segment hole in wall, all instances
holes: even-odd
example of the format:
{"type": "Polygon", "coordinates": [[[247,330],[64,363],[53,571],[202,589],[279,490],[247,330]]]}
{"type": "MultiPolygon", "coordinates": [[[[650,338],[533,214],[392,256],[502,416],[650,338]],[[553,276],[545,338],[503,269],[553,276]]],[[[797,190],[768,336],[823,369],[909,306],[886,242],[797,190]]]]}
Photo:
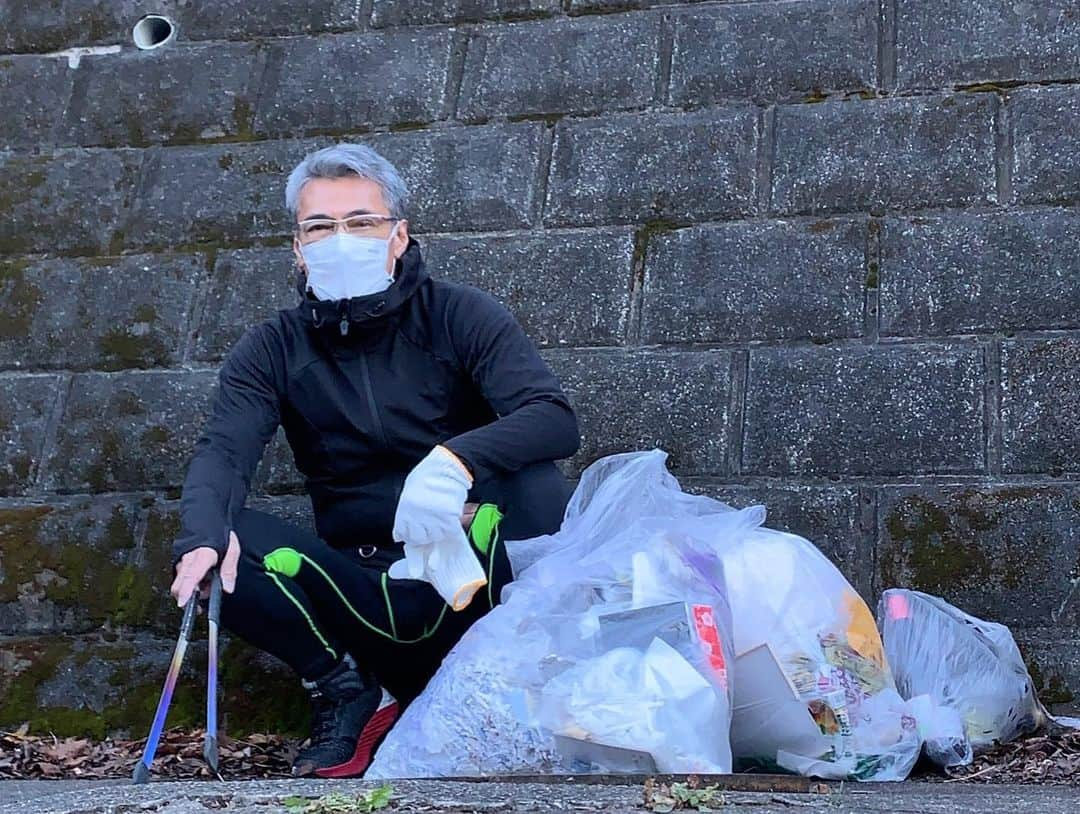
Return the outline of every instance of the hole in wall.
{"type": "Polygon", "coordinates": [[[175,26],[171,20],[161,15],[148,14],[135,23],[132,30],[133,43],[141,50],[150,50],[160,47],[170,41],[175,36],[175,26]]]}

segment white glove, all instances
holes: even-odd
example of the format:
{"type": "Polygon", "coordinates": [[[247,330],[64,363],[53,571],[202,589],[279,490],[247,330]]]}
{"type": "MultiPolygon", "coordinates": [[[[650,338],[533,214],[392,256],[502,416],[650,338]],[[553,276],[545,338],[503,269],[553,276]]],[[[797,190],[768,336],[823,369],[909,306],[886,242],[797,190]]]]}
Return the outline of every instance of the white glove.
{"type": "Polygon", "coordinates": [[[457,612],[468,606],[476,592],[488,583],[484,571],[459,522],[456,533],[440,542],[417,545],[404,543],[405,558],[394,562],[388,570],[388,577],[395,579],[417,579],[429,582],[446,602],[457,612]]]}
{"type": "Polygon", "coordinates": [[[475,593],[487,580],[462,528],[461,519],[471,481],[463,468],[448,450],[438,445],[416,465],[406,478],[396,510],[392,536],[395,541],[404,543],[405,559],[394,563],[387,573],[392,578],[422,579],[432,584],[443,598],[457,611],[467,606],[475,593]]]}
{"type": "Polygon", "coordinates": [[[392,534],[393,540],[411,545],[423,545],[446,540],[456,531],[461,532],[461,519],[471,481],[464,469],[449,451],[437,445],[413,468],[405,479],[396,510],[392,534]]]}

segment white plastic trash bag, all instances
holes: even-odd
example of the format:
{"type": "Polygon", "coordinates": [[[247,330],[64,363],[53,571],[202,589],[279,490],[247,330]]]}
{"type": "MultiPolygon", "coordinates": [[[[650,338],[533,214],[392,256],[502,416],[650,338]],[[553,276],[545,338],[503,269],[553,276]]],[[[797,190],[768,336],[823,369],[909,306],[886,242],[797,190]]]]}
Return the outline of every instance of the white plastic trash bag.
{"type": "Polygon", "coordinates": [[[603,771],[729,772],[731,618],[722,591],[723,570],[713,552],[715,547],[762,522],[761,507],[739,511],[712,499],[683,493],[664,465],[666,453],[654,451],[608,456],[585,470],[569,504],[559,533],[508,545],[517,579],[504,590],[503,603],[475,623],[449,654],[437,674],[389,733],[365,776],[369,778],[426,777],[603,771]]]}
{"type": "Polygon", "coordinates": [[[1049,717],[1037,697],[1030,676],[1008,627],[972,617],[940,598],[913,590],[892,589],[885,591],[877,609],[885,650],[901,695],[907,698],[924,695],[959,714],[969,746],[927,739],[927,755],[939,765],[952,766],[970,762],[972,749],[977,752],[1043,728],[1049,717]]]}
{"type": "MultiPolygon", "coordinates": [[[[732,763],[722,730],[728,725],[728,706],[711,682],[677,650],[660,638],[654,638],[644,651],[630,647],[620,647],[583,662],[556,677],[544,689],[536,716],[545,729],[580,741],[648,753],[658,770],[667,772],[714,771],[732,763]]],[[[589,760],[586,770],[603,760],[589,760]]]]}
{"type": "MultiPolygon", "coordinates": [[[[727,598],[733,613],[735,649],[732,743],[737,768],[764,771],[783,770],[830,779],[901,780],[907,776],[919,755],[923,734],[915,708],[900,696],[891,677],[873,615],[862,599],[833,564],[810,542],[798,536],[761,527],[750,529],[720,547],[727,598]]],[[[923,704],[919,710],[935,727],[940,721],[932,704],[923,704]]]]}

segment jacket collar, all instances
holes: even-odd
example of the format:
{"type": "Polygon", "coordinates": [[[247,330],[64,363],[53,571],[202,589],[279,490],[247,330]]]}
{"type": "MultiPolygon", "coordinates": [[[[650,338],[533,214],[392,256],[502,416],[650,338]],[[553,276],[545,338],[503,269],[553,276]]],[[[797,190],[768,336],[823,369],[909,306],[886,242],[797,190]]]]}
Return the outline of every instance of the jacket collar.
{"type": "Polygon", "coordinates": [[[316,330],[344,338],[373,333],[394,320],[388,318],[397,313],[429,277],[421,253],[419,245],[411,235],[405,251],[396,261],[394,282],[385,290],[378,293],[333,301],[319,300],[308,292],[306,286],[306,274],[298,272],[296,286],[302,298],[298,307],[300,316],[304,322],[316,330]]]}

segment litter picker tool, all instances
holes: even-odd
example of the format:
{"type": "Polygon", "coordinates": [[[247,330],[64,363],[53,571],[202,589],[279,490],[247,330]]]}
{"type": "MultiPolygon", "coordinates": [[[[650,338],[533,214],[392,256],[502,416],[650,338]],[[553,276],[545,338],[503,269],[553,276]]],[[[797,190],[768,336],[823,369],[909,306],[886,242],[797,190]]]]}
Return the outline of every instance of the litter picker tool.
{"type": "MultiPolygon", "coordinates": [[[[151,765],[163,731],[166,718],[193,628],[199,599],[197,590],[192,593],[185,607],[178,638],[144,751],[133,772],[133,783],[138,784],[148,782],[151,765]]],[[[216,708],[217,670],[217,631],[220,608],[221,585],[218,571],[215,567],[211,572],[210,603],[210,648],[208,674],[207,720],[207,736],[204,745],[204,756],[212,769],[220,777],[217,770],[218,755],[217,746],[216,708]]]]}
{"type": "Polygon", "coordinates": [[[218,638],[222,586],[219,571],[214,569],[211,576],[208,615],[208,665],[207,688],[207,720],[203,754],[207,763],[218,778],[222,779],[218,770],[217,707],[217,682],[218,638]]]}

